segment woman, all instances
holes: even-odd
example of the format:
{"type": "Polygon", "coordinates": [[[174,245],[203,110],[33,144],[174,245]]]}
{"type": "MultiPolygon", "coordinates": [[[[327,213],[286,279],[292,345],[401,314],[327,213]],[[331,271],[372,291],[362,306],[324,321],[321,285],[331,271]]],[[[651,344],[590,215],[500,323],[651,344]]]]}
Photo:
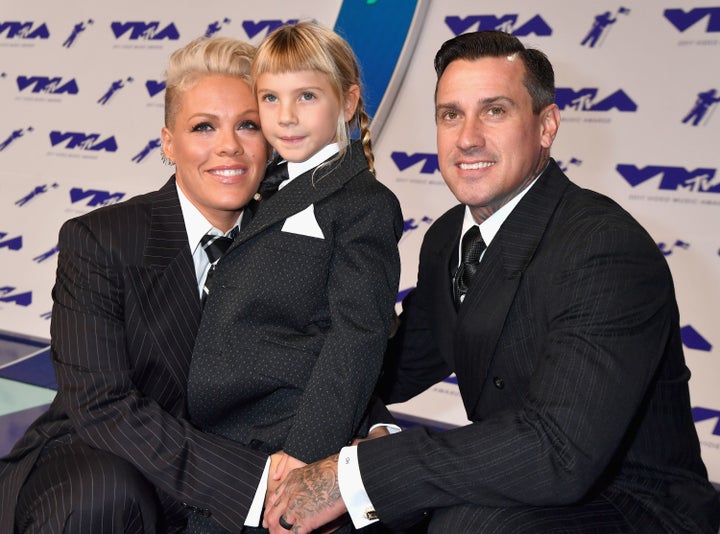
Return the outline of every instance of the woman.
{"type": "Polygon", "coordinates": [[[189,510],[203,510],[226,528],[237,531],[245,521],[267,462],[268,455],[195,428],[186,420],[186,379],[201,312],[200,296],[209,262],[199,241],[211,227],[223,234],[236,224],[262,178],[268,156],[267,145],[259,129],[257,104],[247,80],[254,47],[232,39],[219,38],[192,42],[172,55],[167,73],[165,124],[162,133],[164,153],[176,165],[176,173],[160,190],[68,220],[60,231],[58,265],[51,328],[51,349],[59,391],[48,411],[35,422],[0,465],[0,532],[23,532],[41,528],[56,532],[146,532],[182,530],[189,510]]]}

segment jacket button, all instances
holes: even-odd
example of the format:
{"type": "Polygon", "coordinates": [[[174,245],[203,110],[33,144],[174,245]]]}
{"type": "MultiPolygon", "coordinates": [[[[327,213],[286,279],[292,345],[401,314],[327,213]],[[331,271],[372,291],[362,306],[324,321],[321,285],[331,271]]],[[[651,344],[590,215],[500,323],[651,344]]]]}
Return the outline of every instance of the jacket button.
{"type": "Polygon", "coordinates": [[[499,377],[494,377],[493,380],[493,382],[496,388],[499,389],[503,389],[505,385],[504,382],[503,378],[499,377]]]}

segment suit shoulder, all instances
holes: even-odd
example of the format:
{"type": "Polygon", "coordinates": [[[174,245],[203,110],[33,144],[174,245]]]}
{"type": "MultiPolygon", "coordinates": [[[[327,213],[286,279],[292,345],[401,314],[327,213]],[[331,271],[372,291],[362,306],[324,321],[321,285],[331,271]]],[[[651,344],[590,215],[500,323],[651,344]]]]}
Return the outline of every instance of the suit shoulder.
{"type": "Polygon", "coordinates": [[[153,204],[161,194],[157,191],[137,195],[127,200],[114,204],[101,207],[79,216],[70,219],[64,222],[60,230],[60,235],[85,230],[97,235],[99,239],[107,239],[115,235],[121,235],[130,231],[139,231],[148,226],[153,204]]]}

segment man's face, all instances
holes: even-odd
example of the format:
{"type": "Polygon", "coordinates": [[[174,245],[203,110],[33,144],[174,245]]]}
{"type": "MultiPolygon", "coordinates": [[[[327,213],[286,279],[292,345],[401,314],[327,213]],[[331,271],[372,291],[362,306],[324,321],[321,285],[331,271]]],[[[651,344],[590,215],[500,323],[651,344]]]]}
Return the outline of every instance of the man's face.
{"type": "Polygon", "coordinates": [[[469,206],[476,220],[482,222],[520,192],[540,171],[547,158],[559,124],[559,111],[554,104],[544,109],[537,115],[533,113],[531,98],[523,83],[525,69],[520,59],[512,57],[489,57],[473,60],[456,60],[449,64],[438,83],[436,97],[437,144],[440,171],[449,188],[460,202],[469,206]]]}

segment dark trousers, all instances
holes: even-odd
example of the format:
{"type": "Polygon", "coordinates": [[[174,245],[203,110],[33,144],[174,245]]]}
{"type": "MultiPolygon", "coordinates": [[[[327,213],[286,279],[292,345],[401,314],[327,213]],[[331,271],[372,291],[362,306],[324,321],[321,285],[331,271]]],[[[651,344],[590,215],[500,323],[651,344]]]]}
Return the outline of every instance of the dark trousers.
{"type": "Polygon", "coordinates": [[[183,505],[156,490],[130,463],[112,454],[91,448],[76,438],[71,438],[50,443],[43,452],[20,492],[16,512],[16,533],[50,532],[55,533],[132,533],[183,532],[187,511],[183,505]]]}

